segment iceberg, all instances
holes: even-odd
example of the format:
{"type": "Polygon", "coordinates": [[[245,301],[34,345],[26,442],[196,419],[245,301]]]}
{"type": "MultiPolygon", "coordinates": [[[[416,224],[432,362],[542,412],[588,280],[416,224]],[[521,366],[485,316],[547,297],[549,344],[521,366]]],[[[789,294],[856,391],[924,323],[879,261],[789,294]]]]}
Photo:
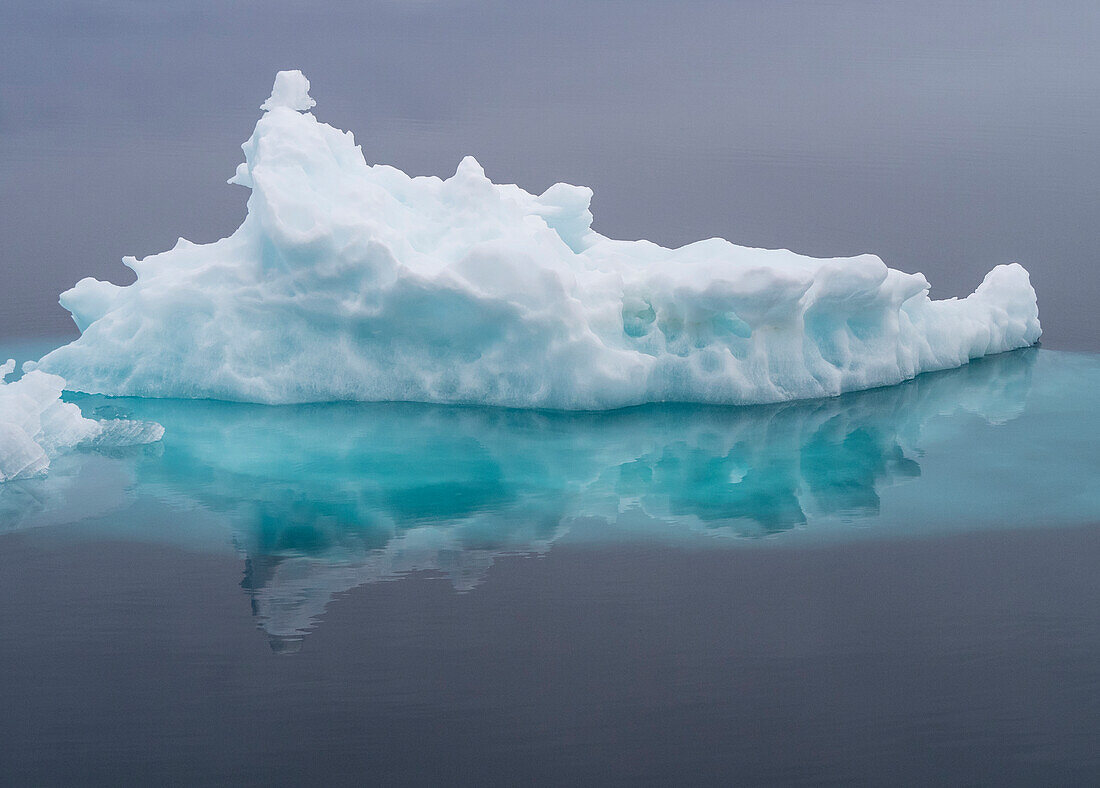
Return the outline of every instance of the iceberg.
{"type": "Polygon", "coordinates": [[[273,404],[350,400],[482,404],[526,408],[601,410],[654,402],[749,404],[814,398],[898,383],[924,372],[961,366],[974,358],[1032,345],[1041,333],[1035,294],[1026,270],[1018,264],[996,266],[970,297],[931,301],[926,277],[890,269],[875,255],[820,260],[788,251],[745,248],[714,237],[672,250],[647,241],[612,240],[592,230],[591,189],[559,183],[536,196],[515,185],[493,184],[473,157],[464,158],[451,178],[412,177],[386,164],[368,164],[352,135],[316,120],[308,80],[298,71],[281,71],[231,182],[251,189],[246,219],[231,236],[203,246],[180,239],[173,250],[124,262],[138,277],[127,287],[86,278],[60,297],[83,334],[40,359],[38,370],[63,375],[75,390],[113,395],[234,400],[273,404]]]}
{"type": "Polygon", "coordinates": [[[29,372],[19,379],[9,383],[4,380],[16,370],[14,358],[0,365],[0,483],[44,474],[49,468],[51,459],[78,446],[105,448],[156,442],[163,436],[163,427],[155,423],[120,419],[98,420],[85,418],[77,405],[61,401],[61,395],[67,384],[61,377],[38,371],[29,372]]]}

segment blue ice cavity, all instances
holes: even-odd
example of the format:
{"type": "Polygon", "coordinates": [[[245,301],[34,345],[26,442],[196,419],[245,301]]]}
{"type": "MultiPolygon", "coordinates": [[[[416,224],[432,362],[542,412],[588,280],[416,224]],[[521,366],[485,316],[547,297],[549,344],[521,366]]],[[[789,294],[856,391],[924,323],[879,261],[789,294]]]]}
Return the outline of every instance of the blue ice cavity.
{"type": "Polygon", "coordinates": [[[413,177],[383,164],[368,165],[351,135],[316,120],[306,78],[299,71],[282,71],[244,150],[245,159],[230,182],[252,189],[245,221],[229,238],[200,246],[181,239],[172,250],[141,259],[124,259],[138,279],[125,288],[87,277],[61,296],[83,336],[43,357],[38,368],[64,376],[72,389],[94,393],[286,403],[338,400],[396,400],[567,409],[607,409],[649,402],[764,403],[830,395],[901,382],[920,373],[963,365],[971,359],[1034,344],[1041,333],[1036,298],[1026,270],[1017,264],[997,266],[968,298],[931,301],[925,276],[892,270],[874,255],[819,260],[787,251],[745,248],[714,238],[671,250],[646,241],[614,241],[592,230],[591,189],[558,183],[537,196],[515,185],[493,184],[473,157],[464,158],[452,178],[413,177]]]}

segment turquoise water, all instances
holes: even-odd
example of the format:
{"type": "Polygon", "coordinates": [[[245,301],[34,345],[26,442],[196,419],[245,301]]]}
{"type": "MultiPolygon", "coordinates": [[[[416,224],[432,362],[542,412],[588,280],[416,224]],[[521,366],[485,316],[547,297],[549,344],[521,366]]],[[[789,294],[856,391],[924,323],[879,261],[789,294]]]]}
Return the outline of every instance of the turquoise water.
{"type": "Polygon", "coordinates": [[[722,550],[939,534],[984,529],[1072,525],[1100,521],[1100,453],[1097,449],[1100,356],[1028,349],[979,361],[961,369],[926,375],[906,384],[823,400],[747,408],[657,405],[603,413],[566,413],[388,403],[273,407],[209,401],[147,400],[70,395],[88,416],[154,419],[167,429],[162,444],[106,454],[78,453],[57,460],[48,477],[0,486],[0,531],[77,524],[81,538],[161,543],[240,557],[245,563],[243,584],[259,624],[276,643],[296,642],[317,625],[332,597],[355,587],[424,571],[445,578],[457,592],[475,591],[495,561],[507,555],[545,555],[557,545],[663,544],[722,550]]]}

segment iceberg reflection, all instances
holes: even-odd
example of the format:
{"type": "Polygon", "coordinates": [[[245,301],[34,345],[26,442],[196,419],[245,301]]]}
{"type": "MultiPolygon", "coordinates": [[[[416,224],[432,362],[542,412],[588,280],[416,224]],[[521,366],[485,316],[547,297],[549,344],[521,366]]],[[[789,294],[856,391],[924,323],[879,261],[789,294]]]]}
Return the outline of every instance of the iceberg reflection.
{"type": "Polygon", "coordinates": [[[167,428],[162,457],[138,459],[135,470],[140,493],[213,510],[231,525],[237,547],[246,556],[245,587],[259,621],[280,650],[291,650],[334,595],[359,585],[425,572],[445,576],[459,592],[477,587],[497,556],[543,553],[557,540],[602,527],[642,538],[655,532],[755,538],[832,523],[842,526],[874,521],[881,511],[883,491],[920,478],[926,444],[964,440],[967,429],[1009,423],[1026,412],[1038,350],[1024,350],[890,387],[824,400],[745,408],[665,405],[597,413],[544,412],[395,403],[272,407],[197,401],[82,399],[83,407],[96,413],[155,419],[167,428]]]}
{"type": "Polygon", "coordinates": [[[751,407],[657,405],[594,414],[392,403],[355,403],[278,407],[205,401],[76,398],[85,414],[99,418],[123,416],[160,422],[167,432],[155,451],[70,456],[74,468],[25,487],[0,486],[0,517],[9,528],[77,520],[84,502],[97,511],[93,531],[123,538],[157,538],[155,528],[134,527],[150,515],[120,516],[116,512],[143,505],[185,511],[171,538],[210,548],[233,545],[246,562],[243,582],[258,621],[279,651],[293,651],[335,595],[354,587],[422,572],[446,578],[458,592],[476,588],[499,556],[545,554],[555,543],[630,540],[688,541],[709,545],[797,544],[801,540],[959,528],[1090,522],[1100,519],[1100,460],[1092,443],[1098,427],[1094,396],[1100,389],[1100,358],[1030,349],[981,360],[959,369],[920,377],[905,384],[830,399],[751,407]]]}

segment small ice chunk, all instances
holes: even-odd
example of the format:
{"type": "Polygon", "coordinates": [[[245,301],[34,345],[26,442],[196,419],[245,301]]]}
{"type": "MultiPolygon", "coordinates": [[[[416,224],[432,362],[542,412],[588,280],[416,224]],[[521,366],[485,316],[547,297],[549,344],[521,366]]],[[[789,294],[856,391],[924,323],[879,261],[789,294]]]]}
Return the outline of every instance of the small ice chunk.
{"type": "Polygon", "coordinates": [[[20,379],[10,383],[4,380],[16,370],[14,358],[0,365],[0,482],[40,475],[48,470],[51,458],[81,445],[111,447],[155,442],[163,436],[163,427],[156,423],[121,420],[100,421],[84,418],[76,405],[60,400],[65,384],[64,378],[39,371],[29,371],[20,379]]]}

